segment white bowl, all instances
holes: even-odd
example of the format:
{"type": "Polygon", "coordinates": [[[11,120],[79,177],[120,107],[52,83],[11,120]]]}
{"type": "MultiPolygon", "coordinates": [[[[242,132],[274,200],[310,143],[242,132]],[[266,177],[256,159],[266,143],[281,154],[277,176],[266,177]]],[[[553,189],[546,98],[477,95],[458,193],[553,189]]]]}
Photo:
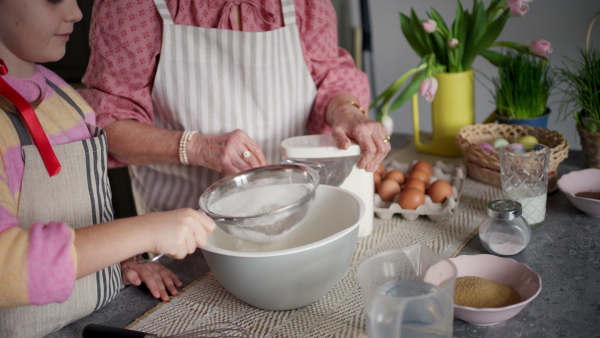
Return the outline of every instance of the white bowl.
{"type": "Polygon", "coordinates": [[[507,306],[495,308],[478,308],[458,305],[454,304],[454,316],[471,324],[481,326],[487,326],[494,325],[507,320],[515,316],[537,297],[541,290],[541,277],[526,265],[518,262],[513,259],[486,254],[480,254],[478,255],[464,255],[453,258],[449,258],[455,265],[457,269],[457,277],[473,276],[480,277],[499,283],[511,286],[519,293],[522,299],[521,302],[507,306]]]}
{"type": "Polygon", "coordinates": [[[361,198],[348,190],[326,185],[319,185],[316,191],[315,199],[303,220],[288,234],[276,242],[265,244],[259,244],[242,240],[226,233],[217,227],[209,239],[208,244],[202,249],[204,257],[215,276],[226,289],[243,301],[258,308],[270,310],[288,310],[308,305],[320,299],[338,283],[345,273],[353,257],[358,236],[359,222],[365,214],[365,205],[361,198]]]}
{"type": "Polygon", "coordinates": [[[575,196],[575,194],[582,192],[600,192],[600,169],[593,169],[591,168],[578,171],[573,171],[562,176],[557,182],[558,187],[566,196],[569,201],[578,209],[591,216],[600,218],[600,200],[575,196]]]}

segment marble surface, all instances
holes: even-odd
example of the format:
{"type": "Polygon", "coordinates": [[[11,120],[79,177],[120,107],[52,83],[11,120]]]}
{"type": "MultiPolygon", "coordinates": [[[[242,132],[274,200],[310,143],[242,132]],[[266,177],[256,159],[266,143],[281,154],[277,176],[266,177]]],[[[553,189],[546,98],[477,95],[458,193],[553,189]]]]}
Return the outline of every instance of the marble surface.
{"type": "MultiPolygon", "coordinates": [[[[538,297],[516,316],[508,321],[489,327],[480,327],[455,319],[454,324],[454,337],[600,337],[600,219],[589,216],[572,206],[562,192],[558,190],[548,195],[546,218],[542,227],[534,231],[529,246],[521,253],[511,258],[528,265],[542,276],[542,290],[538,297]]],[[[81,337],[81,332],[84,326],[90,323],[99,323],[124,328],[159,303],[144,287],[126,287],[111,303],[98,311],[45,337],[49,338],[68,337],[81,337]]],[[[168,262],[168,266],[177,273],[185,286],[209,271],[200,250],[196,253],[181,261],[168,262]]],[[[570,151],[569,156],[559,167],[559,177],[568,172],[585,168],[585,164],[582,151],[570,151]]],[[[476,235],[459,253],[459,255],[487,253],[476,235]]],[[[392,144],[394,148],[406,145],[407,136],[393,135],[392,144]]],[[[457,158],[447,158],[449,162],[457,158]]]]}

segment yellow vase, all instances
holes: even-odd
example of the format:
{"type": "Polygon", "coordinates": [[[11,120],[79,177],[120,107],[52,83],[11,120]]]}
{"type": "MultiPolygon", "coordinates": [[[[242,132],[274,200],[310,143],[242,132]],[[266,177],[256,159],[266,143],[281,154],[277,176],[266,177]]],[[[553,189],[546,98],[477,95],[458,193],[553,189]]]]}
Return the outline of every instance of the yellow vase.
{"type": "Polygon", "coordinates": [[[432,139],[427,143],[423,143],[420,136],[419,121],[418,98],[417,93],[412,97],[413,117],[414,141],[416,147],[419,151],[441,155],[450,156],[459,156],[463,154],[456,145],[455,137],[459,130],[464,126],[474,124],[475,115],[474,106],[474,71],[472,70],[458,73],[439,73],[434,75],[438,82],[438,89],[436,93],[435,98],[431,104],[432,124],[432,139]]]}

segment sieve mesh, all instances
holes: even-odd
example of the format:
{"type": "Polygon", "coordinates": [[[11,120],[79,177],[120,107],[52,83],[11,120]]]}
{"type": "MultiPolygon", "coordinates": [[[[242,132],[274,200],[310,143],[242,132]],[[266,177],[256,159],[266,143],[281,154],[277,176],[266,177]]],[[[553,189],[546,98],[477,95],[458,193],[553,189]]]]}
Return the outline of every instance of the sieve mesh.
{"type": "Polygon", "coordinates": [[[215,220],[216,224],[227,233],[245,240],[260,243],[268,243],[278,240],[294,228],[305,216],[309,205],[314,199],[315,191],[319,181],[319,174],[313,169],[302,165],[288,164],[282,164],[256,168],[237,174],[229,176],[215,183],[204,192],[200,199],[200,209],[215,220]]]}

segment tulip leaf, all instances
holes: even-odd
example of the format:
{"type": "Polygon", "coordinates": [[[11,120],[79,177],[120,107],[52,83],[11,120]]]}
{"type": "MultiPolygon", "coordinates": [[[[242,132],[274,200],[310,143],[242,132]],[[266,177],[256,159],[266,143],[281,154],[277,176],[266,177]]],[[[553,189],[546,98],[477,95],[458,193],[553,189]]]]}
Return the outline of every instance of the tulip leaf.
{"type": "MultiPolygon", "coordinates": [[[[407,41],[412,48],[418,56],[422,57],[429,53],[423,40],[424,32],[420,24],[418,28],[415,28],[414,17],[409,18],[409,17],[401,13],[400,12],[400,17],[401,29],[407,41]]],[[[418,17],[417,20],[418,23],[418,17]]]]}
{"type": "Polygon", "coordinates": [[[428,17],[431,19],[435,20],[437,23],[437,27],[447,36],[448,36],[450,32],[449,33],[448,27],[446,23],[440,14],[436,10],[432,8],[430,12],[431,13],[427,13],[428,17]]]}
{"type": "Polygon", "coordinates": [[[480,55],[486,59],[493,65],[497,67],[501,67],[504,62],[506,55],[503,54],[489,49],[487,49],[480,52],[480,55]]]}
{"type": "Polygon", "coordinates": [[[411,20],[412,28],[415,32],[424,49],[423,54],[418,56],[422,57],[432,52],[433,48],[429,35],[423,28],[421,20],[418,17],[415,11],[411,7],[411,20]]]}
{"type": "Polygon", "coordinates": [[[421,81],[426,77],[426,72],[422,71],[417,75],[413,78],[412,82],[408,85],[406,87],[398,96],[392,104],[389,110],[395,110],[401,106],[413,96],[418,90],[420,86],[421,81]]]}

